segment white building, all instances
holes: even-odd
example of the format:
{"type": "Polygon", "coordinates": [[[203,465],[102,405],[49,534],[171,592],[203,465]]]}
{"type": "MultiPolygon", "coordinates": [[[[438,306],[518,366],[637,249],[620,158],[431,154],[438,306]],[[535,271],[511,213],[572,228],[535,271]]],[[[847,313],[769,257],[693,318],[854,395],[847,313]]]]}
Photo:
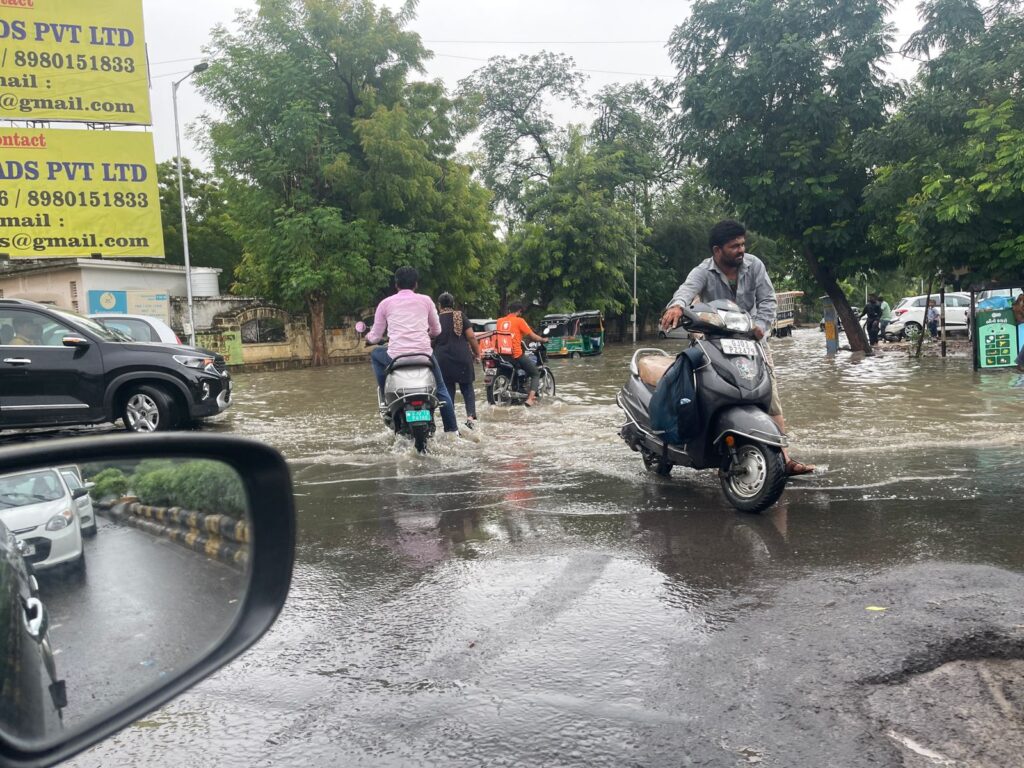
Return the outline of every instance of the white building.
{"type": "MultiPolygon", "coordinates": [[[[103,312],[147,314],[168,320],[170,297],[184,297],[186,293],[185,267],[177,265],[83,258],[32,261],[24,260],[0,261],[0,298],[23,298],[85,314],[103,312]]],[[[192,294],[197,297],[215,297],[220,295],[218,283],[220,268],[192,267],[192,294]]]]}

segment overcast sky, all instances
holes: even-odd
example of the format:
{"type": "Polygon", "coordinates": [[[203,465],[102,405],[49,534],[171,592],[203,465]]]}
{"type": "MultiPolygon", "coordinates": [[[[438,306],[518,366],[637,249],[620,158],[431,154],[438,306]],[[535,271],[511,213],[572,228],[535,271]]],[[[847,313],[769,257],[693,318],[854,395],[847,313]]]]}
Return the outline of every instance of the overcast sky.
{"type": "MultiPolygon", "coordinates": [[[[412,29],[419,33],[435,57],[428,62],[428,78],[440,78],[451,87],[494,55],[516,56],[545,49],[573,55],[579,68],[588,74],[588,90],[595,92],[607,84],[654,76],[669,77],[674,73],[664,46],[674,27],[684,20],[690,3],[677,0],[421,0],[412,29]]],[[[143,0],[146,31],[153,82],[151,96],[157,161],[175,156],[171,84],[202,59],[202,48],[215,24],[233,25],[238,9],[254,9],[255,0],[143,0]]],[[[208,165],[184,129],[209,108],[188,82],[179,87],[178,98],[183,130],[183,155],[208,165]]],[[[915,1],[899,0],[893,19],[900,31],[897,46],[916,26],[915,1]]],[[[902,78],[912,76],[914,64],[897,56],[889,67],[902,78]]],[[[581,118],[568,112],[559,116],[566,120],[581,118]]],[[[400,7],[400,0],[389,0],[386,5],[400,7]]]]}

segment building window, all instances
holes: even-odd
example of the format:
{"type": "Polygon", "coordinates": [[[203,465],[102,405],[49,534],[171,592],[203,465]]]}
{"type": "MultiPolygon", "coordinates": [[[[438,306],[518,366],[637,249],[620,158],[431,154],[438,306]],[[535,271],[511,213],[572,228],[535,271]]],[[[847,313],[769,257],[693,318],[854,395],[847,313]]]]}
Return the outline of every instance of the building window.
{"type": "Polygon", "coordinates": [[[284,322],[281,318],[272,318],[253,319],[241,325],[242,344],[271,343],[282,343],[288,341],[284,322]]]}
{"type": "Polygon", "coordinates": [[[71,308],[74,312],[79,312],[79,306],[77,285],[77,281],[70,281],[70,286],[71,308]]]}

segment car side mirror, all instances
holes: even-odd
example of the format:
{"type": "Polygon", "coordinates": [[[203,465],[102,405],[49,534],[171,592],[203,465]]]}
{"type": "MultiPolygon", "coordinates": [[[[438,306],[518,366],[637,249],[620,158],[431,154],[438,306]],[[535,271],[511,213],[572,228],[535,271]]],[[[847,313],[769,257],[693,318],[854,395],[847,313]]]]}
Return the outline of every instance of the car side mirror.
{"type": "Polygon", "coordinates": [[[75,489],[72,492],[72,496],[74,499],[78,499],[88,495],[89,489],[83,486],[75,489]]]}
{"type": "Polygon", "coordinates": [[[241,438],[209,434],[124,435],[37,441],[0,449],[0,494],[6,502],[0,513],[0,602],[0,628],[5,658],[0,664],[0,766],[40,767],[62,762],[143,717],[217,671],[258,640],[274,622],[288,594],[295,550],[295,514],[290,471],[280,452],[264,444],[241,438]],[[88,484],[97,523],[96,535],[83,541],[58,468],[76,464],[88,484]],[[30,535],[21,526],[40,520],[30,535]]]}
{"type": "Polygon", "coordinates": [[[83,337],[67,335],[62,338],[62,345],[66,347],[76,347],[80,348],[89,347],[91,341],[83,337]]]}

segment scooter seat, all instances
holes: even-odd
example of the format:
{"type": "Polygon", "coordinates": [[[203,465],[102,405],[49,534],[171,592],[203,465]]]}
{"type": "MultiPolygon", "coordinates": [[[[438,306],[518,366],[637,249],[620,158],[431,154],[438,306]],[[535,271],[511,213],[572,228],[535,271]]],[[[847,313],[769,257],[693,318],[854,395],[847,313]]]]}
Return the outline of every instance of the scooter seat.
{"type": "Polygon", "coordinates": [[[640,358],[637,362],[637,366],[641,380],[649,386],[656,387],[670,367],[675,363],[675,357],[659,355],[647,355],[640,358]]]}
{"type": "Polygon", "coordinates": [[[416,356],[402,357],[395,360],[391,363],[390,368],[393,369],[424,366],[432,367],[433,364],[431,358],[427,356],[418,355],[416,356]]]}

